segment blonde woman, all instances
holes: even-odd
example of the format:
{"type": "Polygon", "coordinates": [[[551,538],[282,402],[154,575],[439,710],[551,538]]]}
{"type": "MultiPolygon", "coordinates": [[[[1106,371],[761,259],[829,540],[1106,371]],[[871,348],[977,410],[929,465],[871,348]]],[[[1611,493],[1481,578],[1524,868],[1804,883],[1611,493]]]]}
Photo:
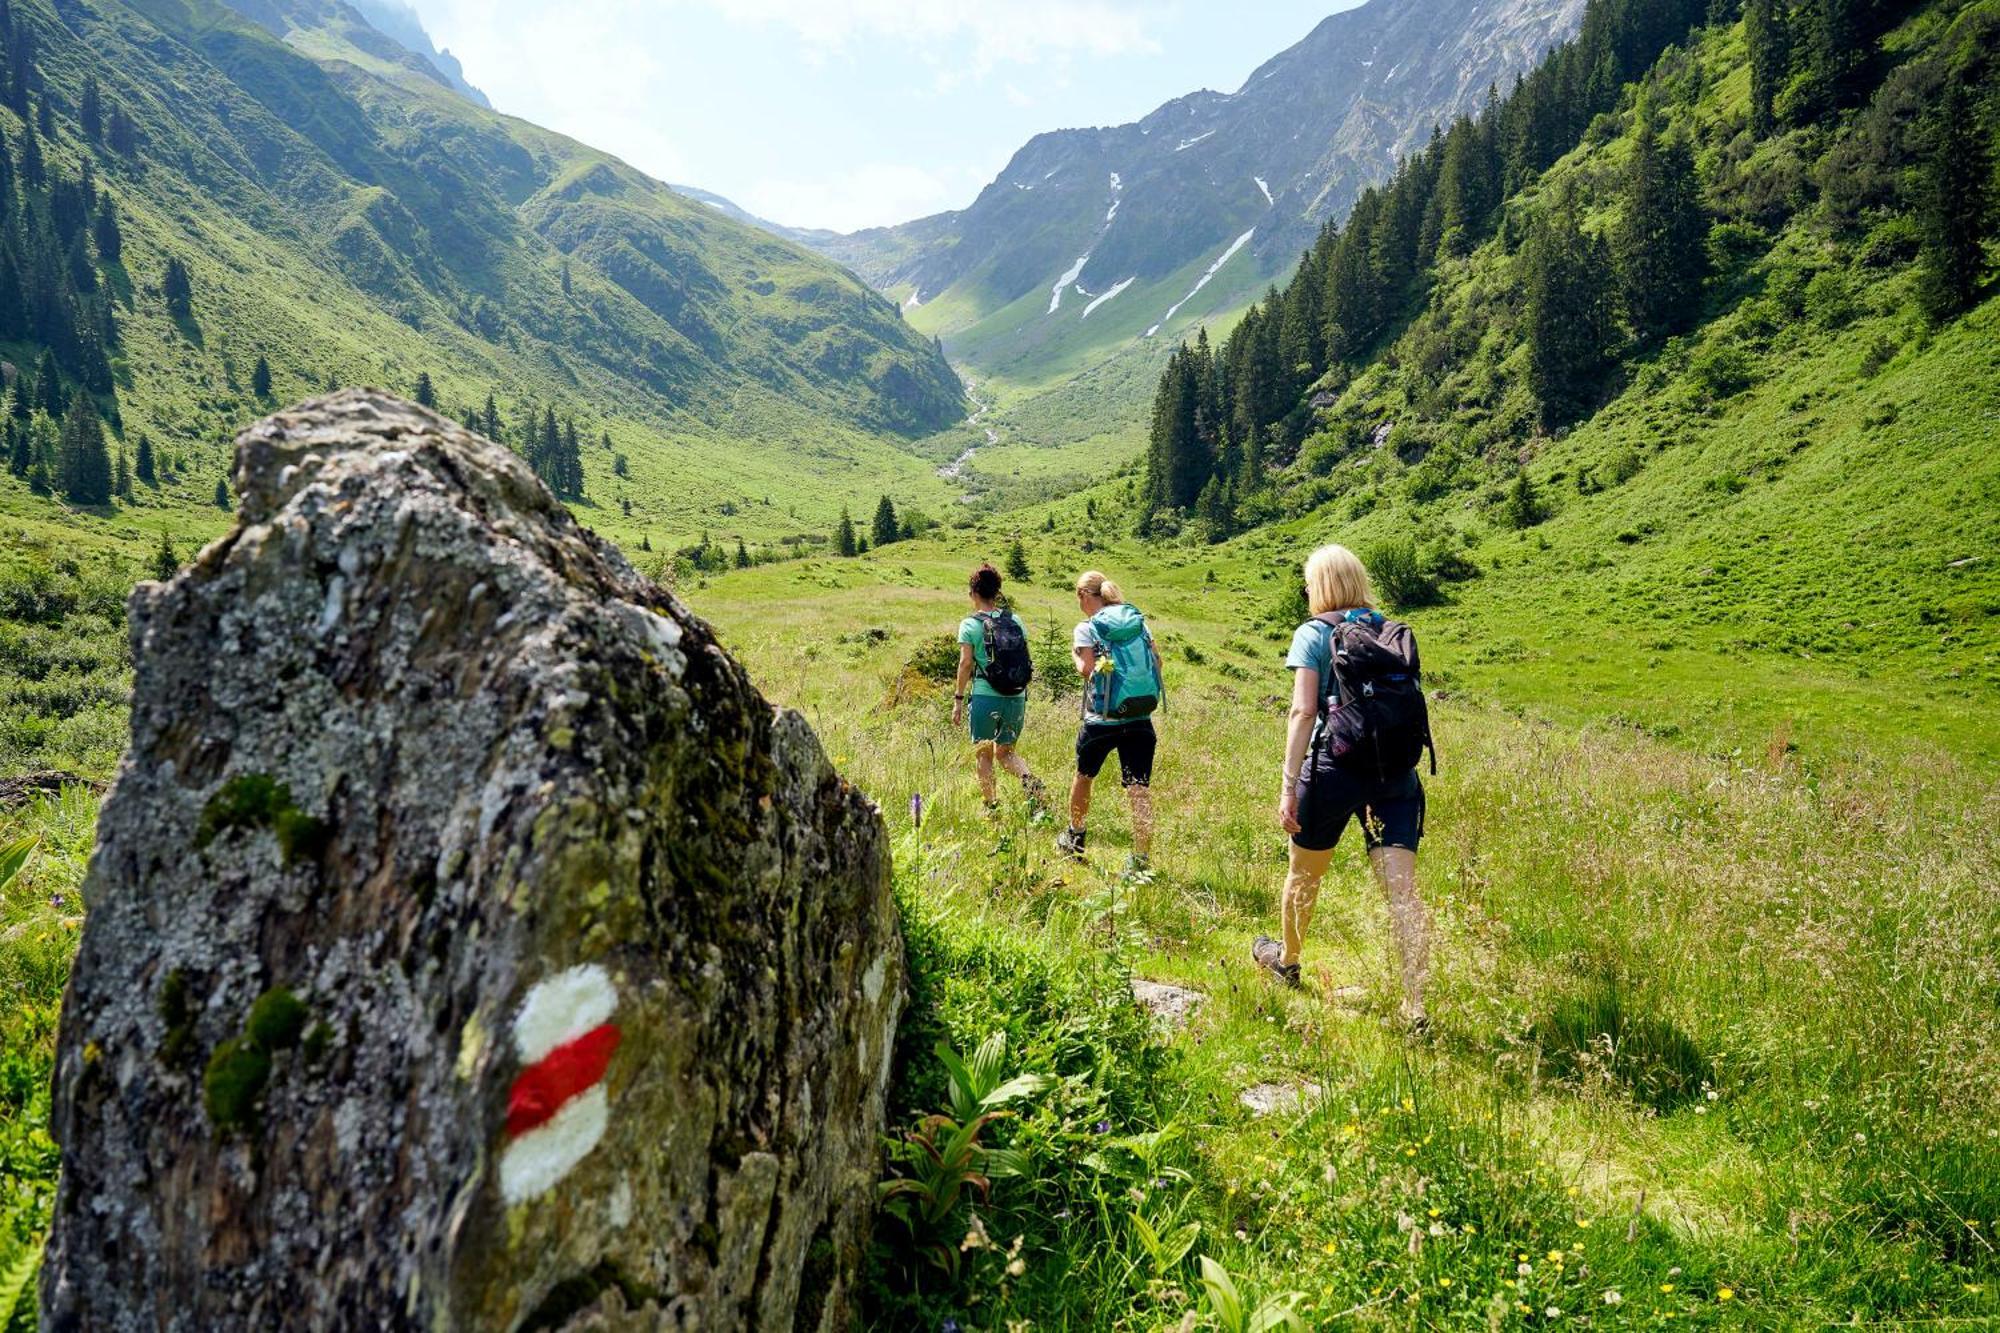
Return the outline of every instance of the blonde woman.
{"type": "Polygon", "coordinates": [[[1287,985],[1299,985],[1300,959],[1323,877],[1347,823],[1358,816],[1375,877],[1386,895],[1401,969],[1405,1020],[1414,1032],[1426,1031],[1430,922],[1415,881],[1416,855],[1424,828],[1425,793],[1415,764],[1430,740],[1414,640],[1407,626],[1387,620],[1374,609],[1370,578],[1361,560],[1341,545],[1327,545],[1313,552],[1303,567],[1312,616],[1295,633],[1286,664],[1295,675],[1277,811],[1280,826],[1291,836],[1290,864],[1281,899],[1282,940],[1260,935],[1251,950],[1255,961],[1287,985]]]}
{"type": "Polygon", "coordinates": [[[1077,773],[1072,784],[1069,827],[1056,839],[1059,851],[1081,860],[1086,853],[1086,825],[1095,780],[1110,756],[1116,752],[1131,811],[1133,849],[1126,872],[1143,873],[1150,868],[1154,823],[1150,788],[1157,738],[1151,718],[1163,699],[1161,661],[1142,612],[1126,603],[1119,586],[1097,570],[1081,574],[1074,588],[1083,620],[1073,629],[1072,657],[1083,680],[1082,722],[1076,742],[1077,773]]]}

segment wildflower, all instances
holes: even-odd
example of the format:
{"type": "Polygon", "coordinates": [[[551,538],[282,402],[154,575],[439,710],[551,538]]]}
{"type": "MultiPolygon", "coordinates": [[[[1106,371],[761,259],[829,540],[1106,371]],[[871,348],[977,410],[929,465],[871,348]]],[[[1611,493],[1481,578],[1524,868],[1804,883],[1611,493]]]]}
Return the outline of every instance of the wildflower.
{"type": "Polygon", "coordinates": [[[1441,1216],[1441,1210],[1434,1208],[1428,1210],[1428,1216],[1434,1219],[1441,1216]]]}
{"type": "Polygon", "coordinates": [[[1468,1223],[1462,1226],[1461,1231],[1467,1235],[1474,1235],[1478,1234],[1478,1230],[1476,1226],[1468,1223]]]}
{"type": "Polygon", "coordinates": [[[1401,1103],[1402,1109],[1406,1112],[1414,1112],[1414,1104],[1412,1100],[1408,1098],[1404,1098],[1401,1103]]]}
{"type": "Polygon", "coordinates": [[[1621,1293],[1615,1289],[1608,1289],[1602,1293],[1602,1302],[1608,1306],[1617,1306],[1622,1304],[1623,1298],[1621,1293]]]}
{"type": "Polygon", "coordinates": [[[1718,1289],[1716,1293],[1716,1301],[1725,1303],[1733,1300],[1735,1295],[1734,1291],[1730,1288],[1725,1286],[1718,1289]]]}
{"type": "Polygon", "coordinates": [[[1417,1154],[1417,1149],[1414,1146],[1405,1148],[1405,1157],[1414,1158],[1417,1154]]]}
{"type": "Polygon", "coordinates": [[[1453,1284],[1453,1279],[1446,1277],[1441,1277],[1438,1281],[1438,1285],[1442,1288],[1450,1288],[1453,1284]]]}
{"type": "Polygon", "coordinates": [[[942,1321],[939,1327],[939,1333],[961,1333],[961,1327],[956,1319],[948,1317],[942,1321]]]}
{"type": "Polygon", "coordinates": [[[1526,1262],[1522,1262],[1517,1264],[1516,1274],[1522,1277],[1528,1277],[1532,1272],[1532,1266],[1526,1262]]]}
{"type": "Polygon", "coordinates": [[[1561,1308],[1550,1306],[1545,1309],[1545,1317],[1552,1320],[1560,1318],[1562,1314],[1561,1308]]]}
{"type": "Polygon", "coordinates": [[[1660,1291],[1664,1294],[1671,1294],[1675,1289],[1675,1284],[1669,1282],[1660,1284],[1660,1291]]]}
{"type": "Polygon", "coordinates": [[[1099,1135],[1103,1135],[1109,1133],[1111,1127],[1108,1120],[1100,1120],[1094,1127],[1093,1132],[1099,1135]]]}
{"type": "Polygon", "coordinates": [[[1964,1289],[1966,1293],[1975,1295],[1980,1294],[1983,1290],[1983,1284],[1969,1284],[1964,1284],[1964,1289]]]}
{"type": "Polygon", "coordinates": [[[1578,1229],[1589,1229],[1593,1224],[1593,1219],[1589,1218],[1578,1218],[1577,1223],[1578,1229]]]}
{"type": "Polygon", "coordinates": [[[1017,1256],[1008,1263],[1006,1270],[1010,1276],[1019,1277],[1025,1274],[1027,1266],[1025,1260],[1017,1256]]]}
{"type": "Polygon", "coordinates": [[[1546,1256],[1549,1262],[1557,1264],[1563,1263],[1565,1259],[1564,1251],[1557,1249],[1551,1249],[1546,1256]]]}
{"type": "Polygon", "coordinates": [[[50,903],[51,907],[59,910],[63,908],[66,900],[64,895],[60,893],[51,894],[50,903]]]}
{"type": "Polygon", "coordinates": [[[1329,1240],[1324,1243],[1322,1248],[1324,1253],[1328,1255],[1332,1255],[1336,1253],[1338,1249],[1337,1241],[1329,1240]]]}

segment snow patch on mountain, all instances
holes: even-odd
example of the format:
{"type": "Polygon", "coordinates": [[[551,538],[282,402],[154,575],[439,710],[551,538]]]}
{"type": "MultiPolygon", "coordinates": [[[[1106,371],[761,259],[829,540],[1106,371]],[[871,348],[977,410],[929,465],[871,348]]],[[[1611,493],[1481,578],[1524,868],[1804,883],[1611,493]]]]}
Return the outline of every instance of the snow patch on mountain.
{"type": "Polygon", "coordinates": [[[1064,290],[1079,278],[1090,257],[1088,252],[1075,260],[1073,264],[1054,284],[1048,313],[1052,315],[1058,312],[1064,290]]]}
{"type": "Polygon", "coordinates": [[[1213,136],[1217,132],[1212,130],[1197,136],[1180,141],[1174,152],[1181,152],[1196,145],[1213,136]]]}
{"type": "Polygon", "coordinates": [[[1086,319],[1098,308],[1127,290],[1136,281],[1136,277],[1125,279],[1091,301],[1082,312],[1081,318],[1086,319]]]}
{"type": "Polygon", "coordinates": [[[1262,193],[1268,205],[1274,204],[1274,199],[1267,181],[1261,177],[1252,177],[1255,183],[1262,193]]]}
{"type": "Polygon", "coordinates": [[[1173,319],[1180,309],[1193,299],[1242,248],[1254,237],[1256,229],[1252,228],[1241,235],[1212,263],[1188,294],[1170,308],[1160,322],[1150,328],[1145,336],[1150,338],[1156,335],[1162,327],[1173,319]]]}

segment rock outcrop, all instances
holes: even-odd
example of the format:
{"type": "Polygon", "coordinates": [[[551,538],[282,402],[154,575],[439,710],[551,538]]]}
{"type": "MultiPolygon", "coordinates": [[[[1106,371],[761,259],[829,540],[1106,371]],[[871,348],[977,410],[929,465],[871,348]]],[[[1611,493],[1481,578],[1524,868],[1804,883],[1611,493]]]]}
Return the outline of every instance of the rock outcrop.
{"type": "Polygon", "coordinates": [[[91,912],[63,1011],[54,1119],[65,1162],[41,1295],[45,1329],[828,1329],[844,1325],[870,1207],[903,962],[879,814],[834,773],[804,721],[772,710],[702,624],[571,518],[508,451],[386,394],[350,390],[268,418],[238,439],[239,524],[170,583],[140,586],[130,609],[136,674],[130,750],[104,806],[86,891],[91,912]]]}

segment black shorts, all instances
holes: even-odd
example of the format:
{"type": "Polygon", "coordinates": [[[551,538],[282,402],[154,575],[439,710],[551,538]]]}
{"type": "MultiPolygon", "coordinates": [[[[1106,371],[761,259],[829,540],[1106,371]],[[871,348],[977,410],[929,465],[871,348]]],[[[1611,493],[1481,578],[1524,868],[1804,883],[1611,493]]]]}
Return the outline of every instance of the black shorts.
{"type": "Polygon", "coordinates": [[[1122,724],[1085,723],[1079,730],[1076,745],[1077,768],[1081,775],[1093,779],[1098,776],[1111,753],[1115,750],[1119,759],[1123,783],[1127,786],[1150,786],[1157,739],[1152,722],[1148,720],[1122,724]]]}
{"type": "Polygon", "coordinates": [[[1367,848],[1388,846],[1416,851],[1423,833],[1426,802],[1423,786],[1415,769],[1384,782],[1365,779],[1328,764],[1307,763],[1298,788],[1298,820],[1302,829],[1291,839],[1300,849],[1325,852],[1334,848],[1350,819],[1359,816],[1367,848]]]}

